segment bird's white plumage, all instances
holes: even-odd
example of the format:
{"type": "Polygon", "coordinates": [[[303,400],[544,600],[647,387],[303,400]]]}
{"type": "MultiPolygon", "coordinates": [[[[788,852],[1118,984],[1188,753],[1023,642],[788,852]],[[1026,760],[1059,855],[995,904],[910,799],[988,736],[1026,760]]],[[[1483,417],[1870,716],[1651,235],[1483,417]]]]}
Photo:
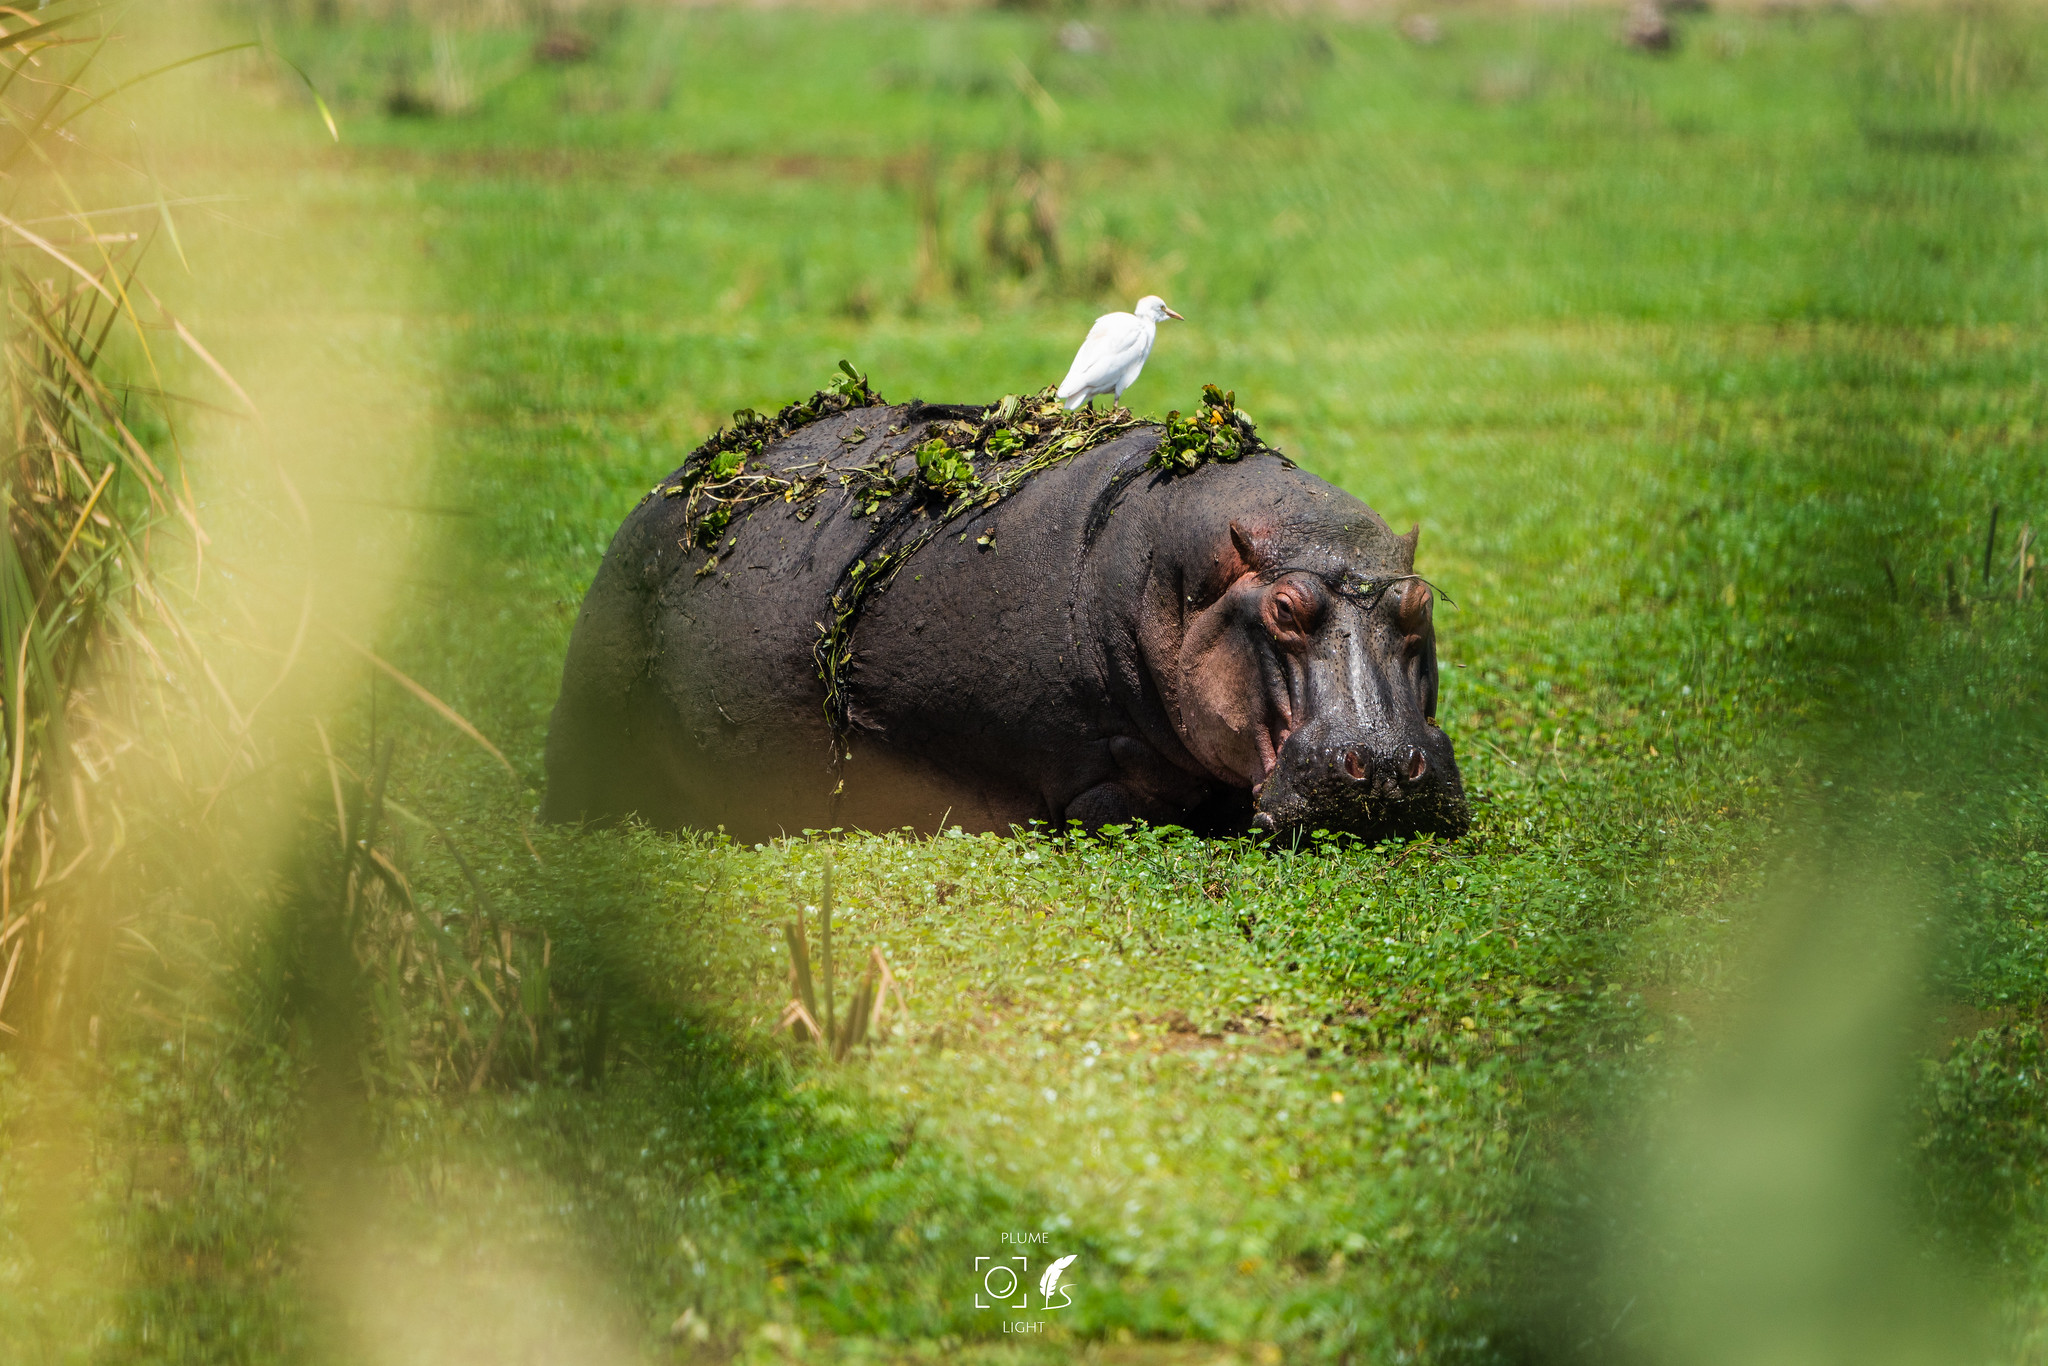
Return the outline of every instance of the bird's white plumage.
{"type": "Polygon", "coordinates": [[[1068,409],[1075,409],[1099,396],[1111,396],[1117,400],[1138,377],[1154,345],[1158,321],[1182,316],[1167,307],[1157,295],[1140,300],[1133,312],[1105,314],[1094,322],[1056,394],[1068,409]]]}

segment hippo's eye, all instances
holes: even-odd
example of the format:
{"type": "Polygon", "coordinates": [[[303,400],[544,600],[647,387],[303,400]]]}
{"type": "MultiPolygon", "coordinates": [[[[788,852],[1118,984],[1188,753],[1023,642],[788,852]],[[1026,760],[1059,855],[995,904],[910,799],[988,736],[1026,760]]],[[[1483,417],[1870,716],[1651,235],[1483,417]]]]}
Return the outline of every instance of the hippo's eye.
{"type": "Polygon", "coordinates": [[[1296,584],[1284,583],[1275,587],[1265,600],[1266,625],[1277,640],[1301,642],[1314,628],[1320,605],[1296,584]]]}

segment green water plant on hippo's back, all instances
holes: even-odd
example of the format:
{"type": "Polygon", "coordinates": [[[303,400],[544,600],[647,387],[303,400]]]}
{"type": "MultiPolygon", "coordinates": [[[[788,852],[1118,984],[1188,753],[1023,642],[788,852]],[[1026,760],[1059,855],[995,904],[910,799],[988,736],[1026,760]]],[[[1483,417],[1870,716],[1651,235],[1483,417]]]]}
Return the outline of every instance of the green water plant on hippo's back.
{"type": "Polygon", "coordinates": [[[920,445],[915,453],[919,481],[929,493],[945,500],[970,495],[981,488],[981,481],[969,455],[957,451],[942,438],[933,438],[920,445]]]}
{"type": "Polygon", "coordinates": [[[1213,384],[1206,384],[1199,409],[1185,418],[1177,409],[1167,414],[1160,443],[1148,464],[1150,468],[1174,472],[1189,472],[1208,462],[1234,462],[1248,455],[1271,449],[1258,437],[1251,417],[1235,406],[1235,390],[1224,392],[1213,384]]]}
{"type": "Polygon", "coordinates": [[[799,505],[798,518],[809,516],[810,505],[826,485],[823,464],[773,471],[754,463],[753,458],[770,445],[823,418],[852,409],[881,405],[887,401],[873,390],[866,375],[842,359],[837,373],[825,387],[766,416],[748,407],[735,411],[733,424],[719,430],[690,453],[672,479],[654,491],[662,496],[685,498],[695,545],[713,550],[735,515],[772,498],[799,505]]]}

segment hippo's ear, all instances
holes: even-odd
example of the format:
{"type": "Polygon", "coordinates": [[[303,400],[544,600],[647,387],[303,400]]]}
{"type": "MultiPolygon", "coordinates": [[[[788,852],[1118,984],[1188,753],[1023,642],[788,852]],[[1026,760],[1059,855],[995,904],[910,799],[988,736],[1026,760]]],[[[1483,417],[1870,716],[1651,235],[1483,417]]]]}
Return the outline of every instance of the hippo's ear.
{"type": "Polygon", "coordinates": [[[1404,636],[1420,636],[1426,633],[1433,635],[1432,618],[1433,592],[1427,583],[1418,578],[1408,580],[1397,600],[1397,623],[1404,636]]]}
{"type": "Polygon", "coordinates": [[[1397,566],[1401,573],[1413,573],[1416,552],[1419,541],[1419,522],[1411,526],[1411,531],[1404,536],[1395,537],[1395,543],[1400,549],[1397,553],[1397,566]]]}
{"type": "Polygon", "coordinates": [[[1429,585],[1419,579],[1411,579],[1406,583],[1396,604],[1397,624],[1403,635],[1402,650],[1404,662],[1425,718],[1434,720],[1439,693],[1438,669],[1432,614],[1433,593],[1429,585]]]}
{"type": "Polygon", "coordinates": [[[1267,558],[1254,543],[1250,534],[1234,519],[1229,525],[1231,541],[1238,560],[1244,568],[1239,573],[1260,571],[1267,567],[1267,558]]]}
{"type": "Polygon", "coordinates": [[[1270,558],[1262,553],[1254,542],[1252,533],[1233,520],[1228,526],[1228,539],[1215,548],[1205,574],[1198,582],[1190,585],[1191,590],[1187,605],[1195,610],[1206,610],[1247,575],[1260,571],[1270,558]]]}

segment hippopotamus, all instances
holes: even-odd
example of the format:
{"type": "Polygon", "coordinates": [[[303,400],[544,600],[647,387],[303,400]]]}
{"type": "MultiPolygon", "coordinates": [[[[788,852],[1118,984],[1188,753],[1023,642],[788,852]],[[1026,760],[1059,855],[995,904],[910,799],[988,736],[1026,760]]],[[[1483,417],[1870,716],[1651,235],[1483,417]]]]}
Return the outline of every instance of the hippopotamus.
{"type": "Polygon", "coordinates": [[[1039,823],[1090,828],[1142,821],[1213,833],[1337,831],[1368,839],[1465,833],[1469,814],[1451,740],[1435,719],[1439,692],[1432,588],[1413,572],[1419,528],[1399,536],[1366,504],[1269,449],[1188,469],[1153,468],[1162,427],[1133,421],[1113,439],[1034,473],[1001,500],[905,515],[945,524],[863,599],[850,631],[834,721],[816,648],[850,579],[880,563],[873,509],[834,470],[903,468],[934,429],[993,409],[918,403],[847,408],[804,426],[749,457],[763,468],[812,478],[812,498],[761,501],[704,537],[659,485],[622,523],[578,612],[547,742],[545,820],[713,829],[749,842],[808,829],[1009,831],[1039,823]]]}

